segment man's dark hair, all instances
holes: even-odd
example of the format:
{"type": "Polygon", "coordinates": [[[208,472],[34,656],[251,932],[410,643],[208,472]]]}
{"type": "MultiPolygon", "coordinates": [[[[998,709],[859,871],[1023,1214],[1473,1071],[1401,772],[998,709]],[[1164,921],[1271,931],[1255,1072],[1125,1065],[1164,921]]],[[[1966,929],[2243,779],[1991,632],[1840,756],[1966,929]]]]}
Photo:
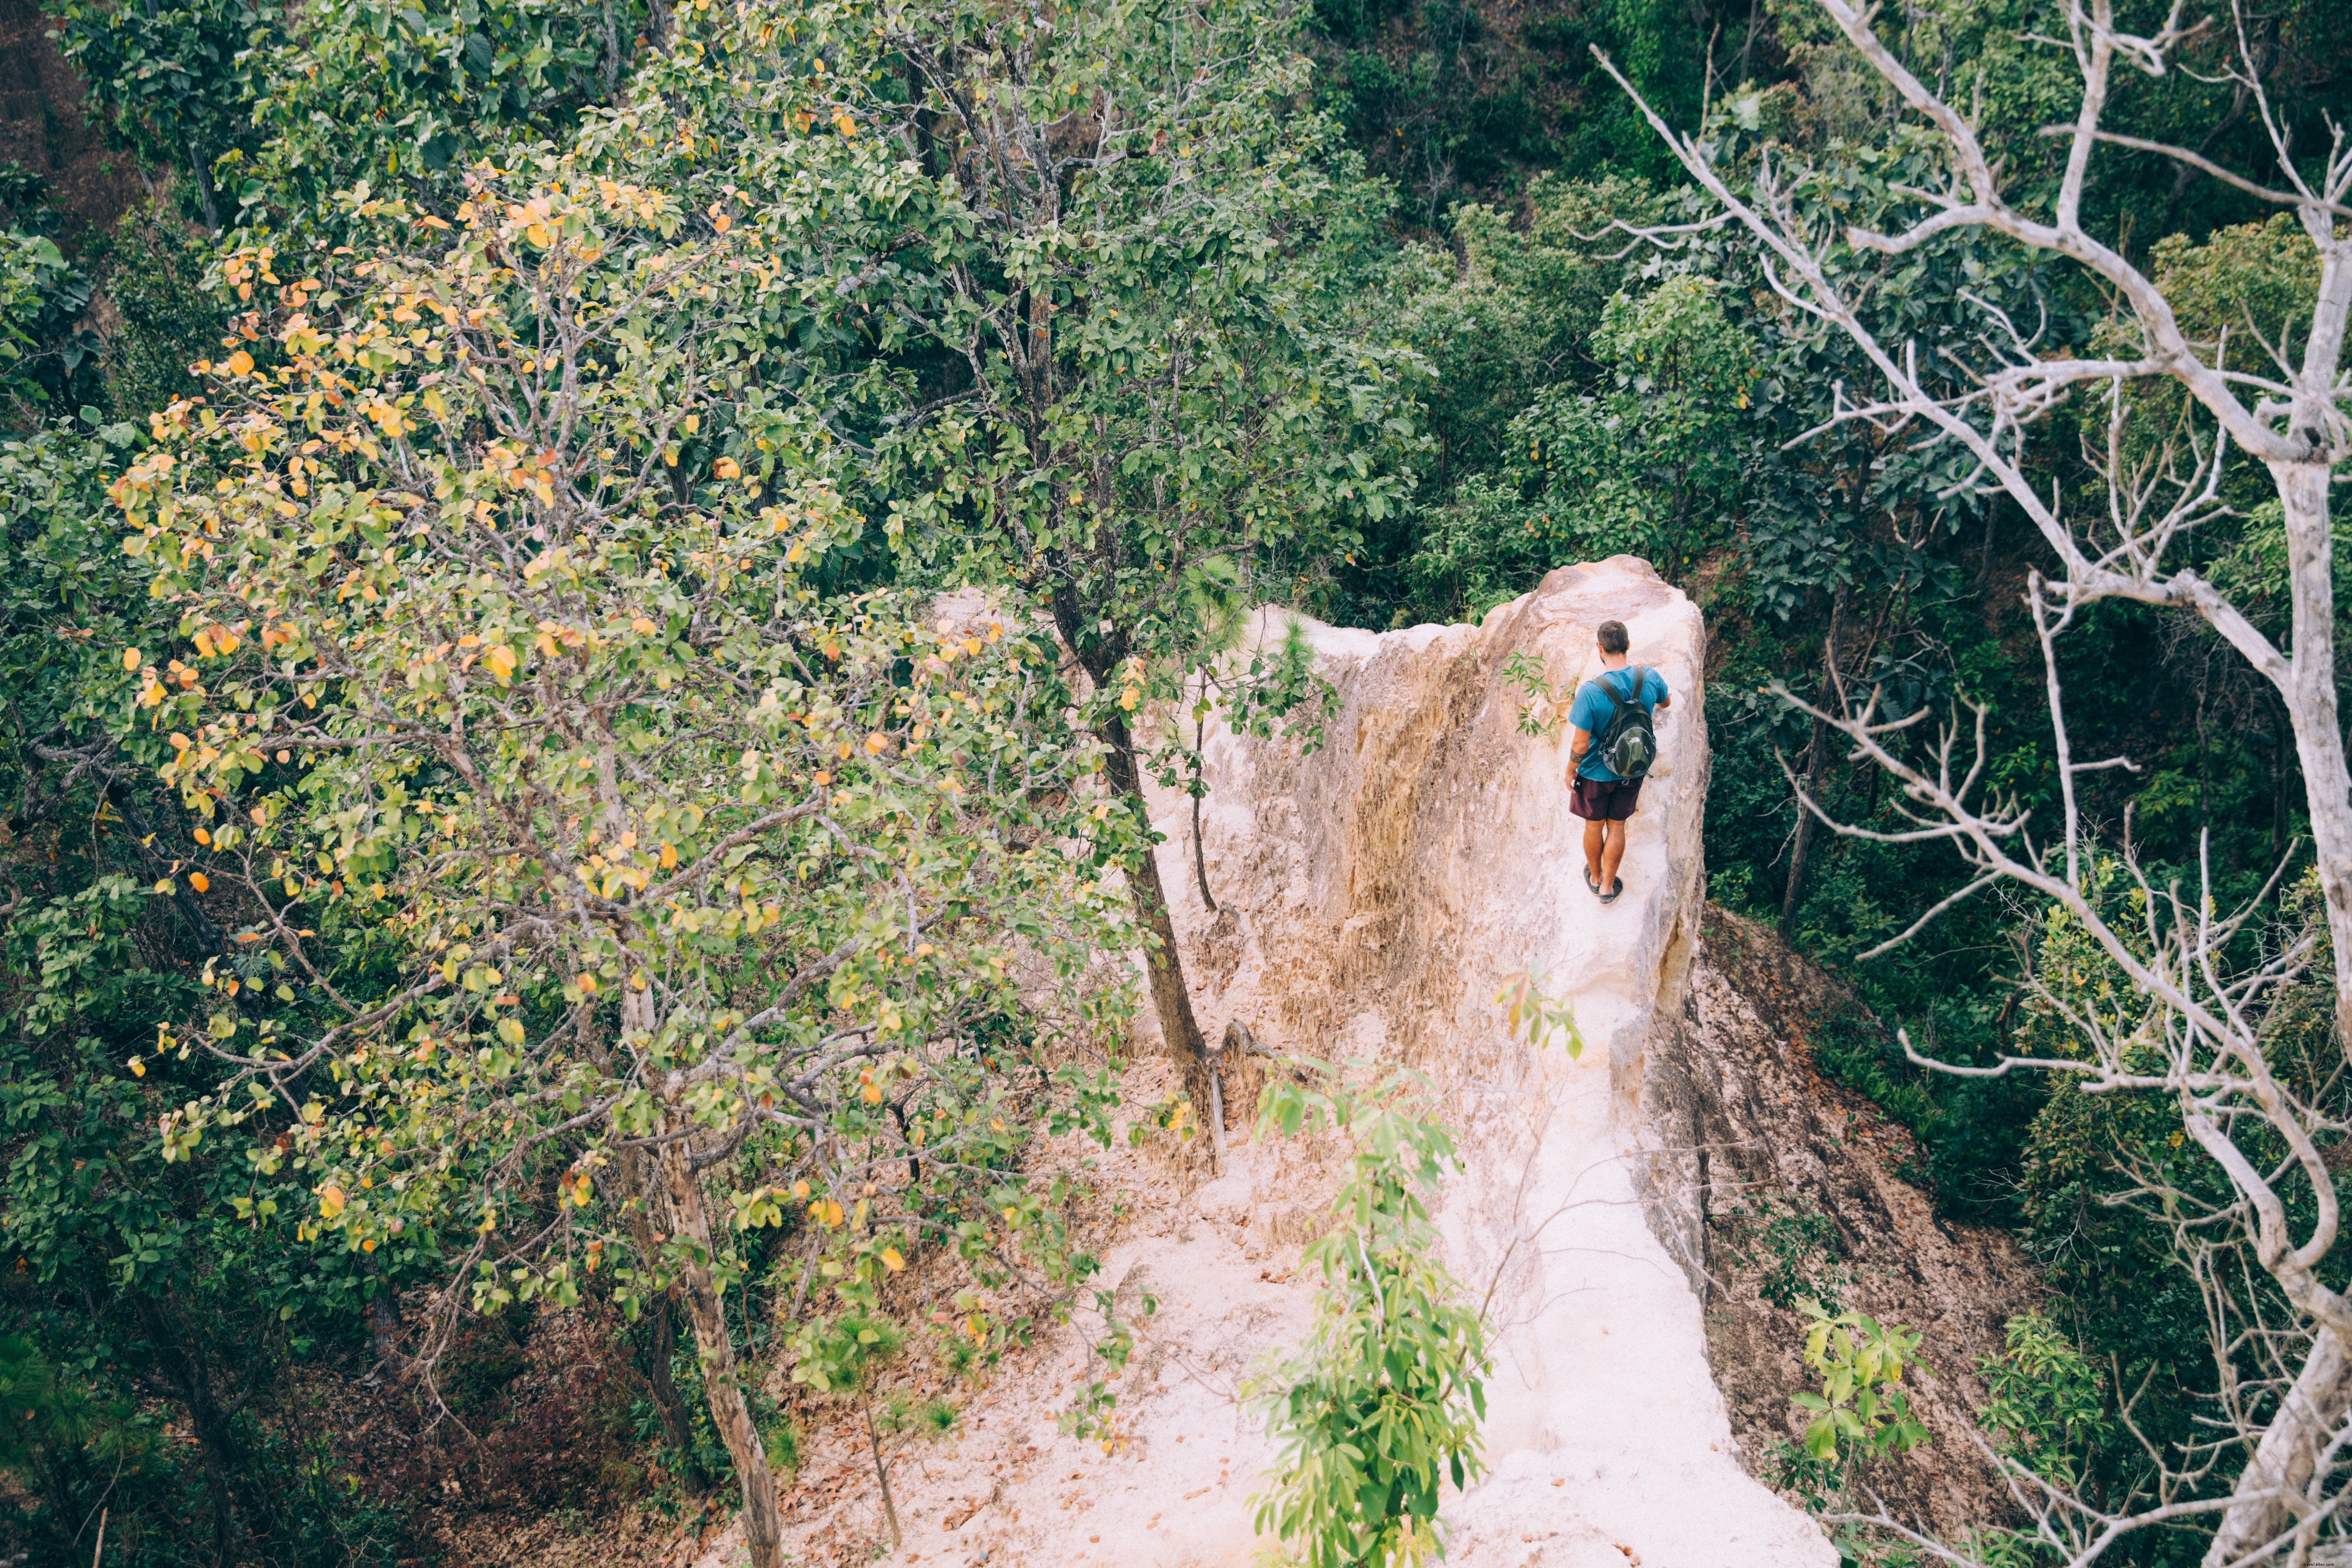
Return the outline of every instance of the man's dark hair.
{"type": "Polygon", "coordinates": [[[1622,622],[1612,620],[1602,623],[1597,629],[1598,645],[1601,652],[1613,655],[1623,655],[1629,650],[1630,643],[1628,631],[1622,622]]]}

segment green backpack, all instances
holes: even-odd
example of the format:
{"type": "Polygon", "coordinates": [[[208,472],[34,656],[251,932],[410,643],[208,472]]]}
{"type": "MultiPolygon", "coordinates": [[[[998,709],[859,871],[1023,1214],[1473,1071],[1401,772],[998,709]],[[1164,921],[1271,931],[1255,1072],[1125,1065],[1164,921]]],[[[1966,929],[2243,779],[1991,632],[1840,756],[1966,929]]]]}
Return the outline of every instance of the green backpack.
{"type": "Polygon", "coordinates": [[[1602,764],[1622,780],[1637,780],[1644,776],[1657,759],[1658,746],[1650,709],[1636,699],[1646,689],[1648,672],[1645,667],[1628,667],[1633,679],[1631,698],[1621,694],[1606,674],[1597,679],[1613,710],[1595,740],[1602,764]]]}

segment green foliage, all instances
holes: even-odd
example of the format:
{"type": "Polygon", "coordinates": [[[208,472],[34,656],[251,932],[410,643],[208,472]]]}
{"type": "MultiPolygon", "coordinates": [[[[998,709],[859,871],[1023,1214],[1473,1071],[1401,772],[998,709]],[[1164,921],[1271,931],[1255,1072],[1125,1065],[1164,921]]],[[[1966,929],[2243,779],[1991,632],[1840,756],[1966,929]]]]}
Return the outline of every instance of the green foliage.
{"type": "Polygon", "coordinates": [[[52,238],[13,229],[0,237],[0,404],[63,406],[92,389],[85,368],[94,369],[98,342],[78,321],[90,299],[89,277],[68,261],[52,238]]]}
{"type": "Polygon", "coordinates": [[[1995,1434],[1999,1450],[2053,1484],[2080,1489],[2089,1477],[2087,1451],[2108,1441],[2114,1431],[2101,1371],[2056,1326],[2041,1314],[2029,1312],[2008,1320],[2003,1352],[1980,1359],[1976,1369],[1987,1390],[1990,1402],[1976,1412],[1979,1424],[1995,1434]]]}
{"type": "Polygon", "coordinates": [[[1555,998],[1545,990],[1545,974],[1539,965],[1507,974],[1494,1002],[1504,1008],[1507,1032],[1515,1037],[1524,1035],[1532,1047],[1541,1050],[1558,1035],[1571,1061],[1580,1058],[1585,1043],[1576,1022],[1572,1004],[1564,996],[1555,998]]]}
{"type": "Polygon", "coordinates": [[[1858,1311],[1832,1312],[1820,1302],[1807,1298],[1797,1304],[1809,1321],[1803,1351],[1804,1363],[1821,1378],[1821,1392],[1794,1394],[1795,1405],[1811,1416],[1802,1440],[1810,1458],[1823,1464],[1846,1463],[1857,1456],[1871,1457],[1908,1452],[1927,1441],[1927,1430],[1910,1415],[1907,1400],[1898,1386],[1906,1367],[1919,1364],[1916,1352],[1920,1336],[1914,1331],[1884,1325],[1858,1311]]]}
{"type": "Polygon", "coordinates": [[[211,285],[209,251],[155,212],[127,216],[106,244],[90,247],[91,258],[102,268],[104,289],[114,318],[101,360],[106,406],[118,417],[143,425],[147,416],[196,389],[189,366],[219,354],[229,318],[225,292],[211,285]]]}
{"type": "Polygon", "coordinates": [[[853,1310],[811,1320],[794,1332],[793,1381],[823,1395],[859,1398],[870,1392],[873,1376],[904,1352],[907,1336],[904,1328],[884,1313],[868,1310],[853,1310]]]}
{"type": "Polygon", "coordinates": [[[242,0],[191,0],[176,5],[120,5],[84,0],[52,0],[47,7],[62,52],[88,86],[92,117],[110,145],[126,149],[150,168],[186,170],[206,227],[217,230],[223,219],[213,172],[216,162],[255,145],[245,50],[268,33],[264,12],[242,0]]]}
{"type": "Polygon", "coordinates": [[[1438,1236],[1425,1205],[1445,1169],[1458,1163],[1449,1131],[1426,1109],[1427,1086],[1412,1074],[1395,1074],[1362,1090],[1346,1086],[1338,1068],[1302,1060],[1309,1082],[1270,1080],[1260,1101],[1259,1124],[1265,1133],[1330,1131],[1351,1139],[1352,1163],[1332,1208],[1333,1227],[1305,1253],[1325,1279],[1309,1342],[1297,1352],[1272,1358],[1253,1374],[1247,1398],[1280,1448],[1273,1479],[1255,1500],[1256,1527],[1291,1546],[1311,1568],[1359,1563],[1411,1563],[1444,1555],[1434,1519],[1445,1479],[1459,1489],[1479,1471],[1478,1428],[1486,1415],[1484,1380],[1489,1370],[1481,1318],[1459,1300],[1459,1288],[1441,1261],[1438,1236]]]}
{"type": "Polygon", "coordinates": [[[1801,1301],[1812,1300],[1833,1311],[1840,1310],[1850,1281],[1841,1263],[1839,1234],[1835,1219],[1796,1194],[1762,1193],[1738,1202],[1723,1215],[1720,1223],[1727,1235],[1729,1257],[1740,1267],[1757,1271],[1759,1297],[1786,1310],[1797,1310],[1801,1301]]]}

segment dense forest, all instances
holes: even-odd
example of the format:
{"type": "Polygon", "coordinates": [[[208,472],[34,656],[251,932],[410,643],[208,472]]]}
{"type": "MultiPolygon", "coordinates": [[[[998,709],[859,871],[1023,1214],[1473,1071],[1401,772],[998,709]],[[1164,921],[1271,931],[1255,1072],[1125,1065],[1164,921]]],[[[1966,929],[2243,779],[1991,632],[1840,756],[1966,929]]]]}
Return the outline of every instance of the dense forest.
{"type": "MultiPolygon", "coordinates": [[[[423,1504],[686,1510],[740,1483],[761,1568],[760,1496],[792,1471],[798,1423],[919,1334],[976,1371],[1067,1310],[1093,1269],[1039,1141],[1110,1125],[1129,1016],[1149,1008],[1186,1074],[1162,1127],[1207,1113],[1202,1054],[1148,844],[1143,784],[1198,780],[1194,718],[1312,729],[1317,682],[1295,658],[1218,663],[1255,603],[1372,629],[1475,619],[1564,563],[1633,552],[1708,616],[1708,896],[1767,921],[1866,1003],[1819,1060],[1914,1132],[1940,1212],[2014,1233],[2049,1279],[2034,1363],[1987,1428],[2033,1490],[1966,1542],[1838,1523],[1851,1562],[2063,1563],[2301,1562],[2338,1535],[2352,1331],[2333,1226],[2352,1127],[2336,932],[2352,915],[2341,778],[2328,475],[2347,472],[2352,7],[2315,0],[2202,12],[2057,0],[1929,0],[1862,17],[1811,0],[1134,0],[1034,8],[980,0],[473,0],[434,13],[369,0],[48,0],[48,34],[87,93],[78,110],[141,195],[120,216],[57,200],[35,167],[0,168],[0,1164],[1,1561],[113,1563],[311,1565],[428,1560],[423,1504]],[[2017,219],[2089,238],[2027,245],[1957,195],[1978,168],[1902,85],[1957,106],[2017,219]],[[558,1310],[591,1394],[535,1393],[523,1342],[558,1310]],[[961,1272],[916,1304],[893,1281],[927,1256],[961,1272]],[[2259,1446],[2305,1411],[2304,1462],[2259,1446]],[[2114,58],[2088,134],[2084,61],[2114,58]],[[939,595],[976,588],[978,619],[940,619],[939,595]]],[[[1863,1470],[1790,1449],[1783,1481],[1828,1515],[1869,1511],[1863,1470]]]]}

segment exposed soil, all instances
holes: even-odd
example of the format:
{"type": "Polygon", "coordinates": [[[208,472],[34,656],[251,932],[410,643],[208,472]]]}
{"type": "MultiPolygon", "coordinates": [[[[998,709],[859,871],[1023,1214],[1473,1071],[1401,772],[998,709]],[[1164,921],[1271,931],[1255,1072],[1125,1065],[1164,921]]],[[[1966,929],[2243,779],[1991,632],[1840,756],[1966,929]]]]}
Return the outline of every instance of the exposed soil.
{"type": "Polygon", "coordinates": [[[85,88],[47,35],[53,25],[37,0],[0,0],[0,164],[17,162],[46,182],[50,197],[70,220],[68,232],[59,237],[69,247],[83,229],[109,227],[144,194],[128,154],[108,151],[81,117],[85,88]]]}
{"type": "MultiPolygon", "coordinates": [[[[1910,1456],[1874,1463],[1861,1479],[1898,1511],[1948,1534],[2005,1512],[2008,1494],[1972,1443],[1973,1411],[1986,1400],[1975,1365],[2001,1348],[2006,1321],[2032,1308],[2044,1293],[2038,1271],[2004,1234],[1940,1219],[1928,1194],[1899,1174],[1925,1165],[1910,1136],[1867,1100],[1826,1080],[1814,1065],[1811,1043],[1825,1026],[1880,1027],[1847,990],[1792,952],[1766,927],[1708,905],[1682,1011],[1654,1043],[1647,1110],[1674,1150],[1662,1163],[1670,1223],[1698,1229],[1696,1247],[1675,1250],[1704,1258],[1708,1351],[1747,1467],[1769,1482],[1773,1450],[1802,1431],[1790,1396],[1816,1385],[1801,1361],[1804,1318],[1759,1294],[1777,1259],[1763,1232],[1776,1217],[1824,1215],[1834,1228],[1833,1258],[1820,1251],[1794,1260],[1793,1278],[1883,1321],[1918,1330],[1929,1374],[1907,1392],[1932,1440],[1910,1456]]],[[[1793,1227],[1782,1225],[1783,1255],[1793,1227]]]]}

